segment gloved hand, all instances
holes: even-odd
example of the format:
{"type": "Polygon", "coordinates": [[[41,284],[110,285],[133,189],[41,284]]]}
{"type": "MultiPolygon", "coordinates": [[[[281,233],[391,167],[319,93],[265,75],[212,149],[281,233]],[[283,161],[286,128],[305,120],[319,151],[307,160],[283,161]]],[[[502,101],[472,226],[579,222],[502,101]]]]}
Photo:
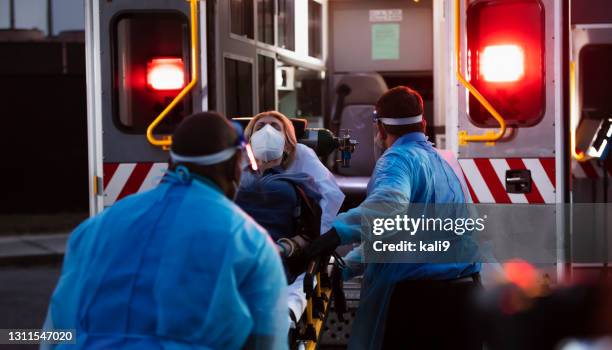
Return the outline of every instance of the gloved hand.
{"type": "Polygon", "coordinates": [[[331,255],[339,245],[340,245],[341,241],[339,236],[334,228],[333,228],[327,232],[311,242],[309,246],[304,249],[305,257],[306,255],[307,260],[312,260],[318,257],[322,256],[331,255]]]}

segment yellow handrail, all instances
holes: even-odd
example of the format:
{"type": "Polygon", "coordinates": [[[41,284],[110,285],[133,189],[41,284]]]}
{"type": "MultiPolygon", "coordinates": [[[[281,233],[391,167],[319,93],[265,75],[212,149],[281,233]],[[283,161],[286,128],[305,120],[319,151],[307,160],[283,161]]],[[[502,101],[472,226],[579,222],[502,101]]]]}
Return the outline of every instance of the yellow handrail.
{"type": "Polygon", "coordinates": [[[199,56],[198,45],[198,35],[199,31],[198,24],[198,18],[199,14],[198,9],[198,0],[188,0],[190,3],[191,27],[191,80],[189,84],[185,86],[166,108],[158,115],[148,127],[146,134],[147,139],[152,145],[162,147],[166,149],[172,144],[172,140],[170,136],[166,136],[161,139],[155,137],[153,131],[172,110],[193,88],[197,84],[198,78],[198,60],[199,56]]]}
{"type": "Polygon", "coordinates": [[[576,82],[575,61],[570,61],[570,77],[569,75],[570,82],[570,146],[571,154],[573,158],[579,161],[583,161],[585,158],[584,152],[576,153],[576,130],[577,126],[575,123],[578,117],[577,110],[575,110],[576,106],[576,82]]]}
{"type": "Polygon", "coordinates": [[[460,0],[455,0],[455,46],[456,70],[456,75],[458,80],[485,108],[497,121],[500,124],[498,132],[493,132],[491,131],[481,135],[470,135],[465,131],[459,131],[459,145],[464,145],[468,142],[494,142],[500,140],[505,135],[506,129],[506,123],[504,119],[486,99],[485,97],[481,95],[475,87],[465,79],[461,72],[460,59],[460,0]]]}

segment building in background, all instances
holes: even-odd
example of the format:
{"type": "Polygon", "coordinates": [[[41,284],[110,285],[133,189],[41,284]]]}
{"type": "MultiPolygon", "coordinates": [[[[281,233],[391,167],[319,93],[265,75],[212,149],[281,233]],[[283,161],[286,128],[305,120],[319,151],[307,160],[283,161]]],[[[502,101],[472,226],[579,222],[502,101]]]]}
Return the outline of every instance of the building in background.
{"type": "Polygon", "coordinates": [[[29,30],[33,29],[41,31],[46,36],[56,36],[65,31],[80,31],[84,30],[84,4],[83,0],[0,0],[0,29],[24,29],[29,30]]]}
{"type": "Polygon", "coordinates": [[[66,213],[70,217],[87,211],[87,138],[84,32],[84,0],[0,0],[0,92],[3,103],[3,132],[0,145],[6,151],[0,169],[3,179],[0,183],[0,213],[5,219],[0,227],[0,231],[62,230],[51,222],[48,227],[38,219],[48,214],[66,213]],[[28,221],[37,227],[11,227],[11,215],[37,215],[28,221]]]}

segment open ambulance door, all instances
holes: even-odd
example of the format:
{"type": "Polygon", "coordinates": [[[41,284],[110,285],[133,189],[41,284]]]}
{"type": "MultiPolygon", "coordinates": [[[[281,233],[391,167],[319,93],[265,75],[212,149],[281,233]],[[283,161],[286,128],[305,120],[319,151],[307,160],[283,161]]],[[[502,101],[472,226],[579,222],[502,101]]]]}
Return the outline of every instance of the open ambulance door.
{"type": "Polygon", "coordinates": [[[94,215],[127,195],[149,189],[158,183],[167,165],[168,158],[169,136],[180,121],[194,112],[207,108],[207,74],[206,15],[207,1],[194,0],[186,1],[144,0],[115,1],[92,0],[86,2],[86,34],[87,88],[90,192],[90,214],[94,215]]]}
{"type": "MultiPolygon", "coordinates": [[[[563,98],[563,18],[565,2],[553,0],[512,0],[506,1],[484,0],[473,1],[454,0],[434,3],[434,26],[440,26],[439,35],[434,35],[434,76],[443,78],[435,78],[436,113],[442,113],[436,120],[446,120],[446,147],[456,152],[474,202],[484,204],[533,206],[534,210],[545,212],[550,217],[528,223],[530,231],[550,237],[557,237],[557,247],[562,247],[565,235],[563,210],[555,210],[555,204],[564,202],[565,184],[564,131],[563,98]]],[[[561,263],[544,269],[553,277],[562,273],[561,263]]],[[[497,234],[504,235],[504,227],[499,227],[497,234]]]]}

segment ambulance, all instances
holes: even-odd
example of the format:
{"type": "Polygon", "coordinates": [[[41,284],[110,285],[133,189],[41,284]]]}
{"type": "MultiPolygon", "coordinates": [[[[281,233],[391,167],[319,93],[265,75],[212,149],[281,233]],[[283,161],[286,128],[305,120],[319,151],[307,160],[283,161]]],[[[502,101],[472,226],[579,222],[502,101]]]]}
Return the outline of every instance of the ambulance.
{"type": "MultiPolygon", "coordinates": [[[[608,155],[612,131],[612,8],[604,1],[558,0],[411,0],[393,1],[289,0],[86,0],[86,36],[89,186],[90,215],[98,213],[126,196],[153,188],[167,169],[172,131],[183,118],[197,111],[216,110],[230,118],[248,118],[261,111],[276,109],[306,125],[298,140],[314,148],[335,175],[347,197],[344,210],[362,201],[374,165],[372,115],[375,101],[388,87],[408,82],[424,96],[429,139],[457,157],[474,203],[537,206],[577,203],[609,203],[611,164],[608,155]],[[350,157],[349,167],[341,166],[336,160],[350,157]]],[[[560,254],[556,263],[542,269],[555,283],[571,280],[575,275],[609,272],[607,261],[579,264],[572,261],[571,250],[566,249],[577,232],[570,206],[558,206],[553,212],[555,225],[551,228],[547,220],[528,222],[533,232],[554,230],[560,254]]],[[[315,334],[302,334],[303,345],[312,349],[318,341],[329,344],[346,344],[351,314],[343,321],[330,314],[326,321],[310,304],[306,322],[314,327],[315,334]]],[[[350,311],[358,304],[358,285],[345,287],[350,311]]],[[[329,292],[318,287],[315,297],[328,302],[329,292]]],[[[608,231],[605,221],[600,229],[608,231]]]]}

